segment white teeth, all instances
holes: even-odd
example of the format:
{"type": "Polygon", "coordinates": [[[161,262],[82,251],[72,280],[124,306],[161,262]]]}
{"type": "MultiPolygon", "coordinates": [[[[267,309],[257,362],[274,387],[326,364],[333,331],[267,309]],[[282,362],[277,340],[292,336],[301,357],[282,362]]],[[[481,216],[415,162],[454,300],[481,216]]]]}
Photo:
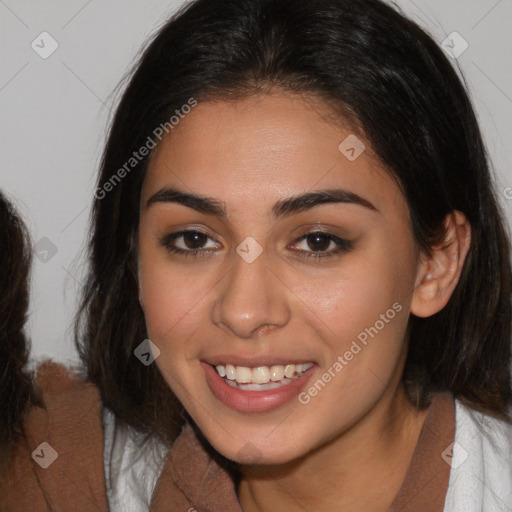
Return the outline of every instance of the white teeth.
{"type": "Polygon", "coordinates": [[[270,372],[268,367],[262,366],[263,367],[258,367],[253,369],[252,372],[252,379],[251,379],[253,383],[262,384],[268,383],[270,379],[270,372]]]}
{"type": "Polygon", "coordinates": [[[277,366],[272,366],[270,369],[270,376],[271,380],[275,382],[278,381],[282,380],[284,377],[284,367],[281,365],[275,365],[277,366]]]}
{"type": "Polygon", "coordinates": [[[214,367],[222,378],[226,377],[226,382],[232,386],[247,390],[260,390],[273,389],[282,385],[287,384],[296,379],[313,366],[313,362],[301,364],[275,365],[270,367],[266,366],[261,366],[253,368],[230,365],[218,365],[214,367]]]}
{"type": "Polygon", "coordinates": [[[290,364],[286,366],[285,369],[284,373],[287,378],[291,378],[295,372],[295,366],[294,364],[290,364]]]}
{"type": "Polygon", "coordinates": [[[252,371],[251,369],[247,367],[237,366],[235,372],[235,380],[239,383],[250,383],[252,379],[252,371]]]}
{"type": "MultiPolygon", "coordinates": [[[[232,365],[227,364],[225,368],[226,378],[230,380],[235,380],[236,377],[235,372],[235,367],[232,365]]],[[[221,365],[220,368],[223,368],[221,365]]]]}
{"type": "MultiPolygon", "coordinates": [[[[256,384],[252,383],[246,384],[239,384],[234,381],[226,381],[226,383],[232,387],[245,391],[263,391],[275,389],[291,383],[294,379],[290,380],[285,378],[280,382],[271,382],[263,384],[256,384]]],[[[294,377],[298,379],[298,376],[294,377]]]]}

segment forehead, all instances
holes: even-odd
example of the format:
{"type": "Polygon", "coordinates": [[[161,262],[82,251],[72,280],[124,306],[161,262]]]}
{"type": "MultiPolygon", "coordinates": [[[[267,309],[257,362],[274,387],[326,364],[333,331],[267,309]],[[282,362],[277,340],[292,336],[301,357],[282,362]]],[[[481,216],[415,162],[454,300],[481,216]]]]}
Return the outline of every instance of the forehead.
{"type": "Polygon", "coordinates": [[[142,192],[142,202],[163,187],[172,186],[218,198],[236,208],[248,202],[261,204],[273,202],[283,197],[321,188],[342,187],[367,198],[380,209],[388,203],[405,205],[404,199],[395,182],[373,154],[369,143],[336,116],[321,101],[281,92],[249,97],[243,100],[201,102],[184,116],[153,152],[142,192]],[[362,151],[356,159],[352,157],[362,151]]]}

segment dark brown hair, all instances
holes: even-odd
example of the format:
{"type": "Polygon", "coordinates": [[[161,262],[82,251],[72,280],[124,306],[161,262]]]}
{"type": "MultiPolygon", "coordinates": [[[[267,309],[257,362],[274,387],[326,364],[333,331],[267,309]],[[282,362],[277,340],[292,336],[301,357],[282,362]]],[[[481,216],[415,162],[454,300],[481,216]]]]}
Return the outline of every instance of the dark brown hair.
{"type": "Polygon", "coordinates": [[[424,31],[393,8],[378,0],[196,0],[186,5],[161,28],[139,58],[116,111],[104,151],[92,216],[89,274],[76,329],[78,349],[92,381],[99,386],[104,402],[118,417],[138,429],[172,441],[184,419],[182,409],[156,367],[142,365],[133,351],[147,336],[143,313],[139,305],[135,267],[140,194],[149,156],[127,169],[126,163],[171,116],[192,98],[200,101],[215,98],[236,98],[280,87],[291,92],[314,95],[341,107],[340,114],[352,113],[376,153],[399,183],[410,208],[414,237],[424,252],[443,237],[443,218],[455,209],[464,213],[472,226],[472,242],[459,283],[445,309],[430,318],[410,318],[410,346],[403,378],[412,403],[425,408],[433,391],[447,390],[473,408],[505,419],[512,400],[510,376],[511,328],[509,243],[492,186],[487,157],[475,115],[464,87],[443,51],[424,31]]]}
{"type": "Polygon", "coordinates": [[[24,331],[29,301],[29,282],[31,263],[31,252],[30,239],[24,224],[9,201],[0,192],[0,360],[2,365],[0,371],[0,463],[5,462],[8,450],[22,434],[22,425],[25,414],[31,405],[39,405],[39,401],[36,397],[32,381],[26,371],[30,347],[24,331]]]}

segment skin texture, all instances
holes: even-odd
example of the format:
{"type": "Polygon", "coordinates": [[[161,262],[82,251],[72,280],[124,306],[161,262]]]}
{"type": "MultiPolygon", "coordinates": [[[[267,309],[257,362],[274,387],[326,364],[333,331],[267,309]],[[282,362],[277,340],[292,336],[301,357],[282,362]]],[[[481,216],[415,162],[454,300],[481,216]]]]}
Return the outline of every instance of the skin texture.
{"type": "MultiPolygon", "coordinates": [[[[386,510],[401,486],[427,413],[416,410],[406,401],[400,379],[407,350],[407,323],[410,312],[429,317],[445,305],[456,284],[469,245],[470,231],[466,219],[458,211],[446,218],[448,244],[428,257],[419,253],[412,235],[407,204],[397,185],[372,154],[370,143],[358,134],[367,149],[354,161],[349,161],[337,147],[353,130],[328,117],[327,107],[315,99],[278,91],[235,101],[200,102],[154,151],[142,190],[139,241],[139,295],[150,338],[162,352],[155,362],[171,387],[215,449],[227,457],[242,463],[248,450],[257,458],[257,466],[242,465],[242,479],[237,492],[244,510],[342,510],[386,510]],[[200,362],[219,355],[257,356],[315,362],[308,386],[318,380],[347,351],[363,330],[374,325],[396,303],[402,308],[306,406],[295,399],[269,412],[243,413],[229,408],[215,397],[208,386],[200,362]],[[340,187],[371,201],[376,210],[356,204],[325,204],[276,220],[271,213],[274,202],[307,192],[340,187]],[[172,187],[217,199],[227,209],[225,218],[205,214],[175,202],[146,202],[163,187],[172,187]],[[171,253],[160,241],[168,234],[194,228],[206,233],[204,252],[196,257],[171,253]],[[300,236],[320,230],[350,241],[352,249],[324,258],[310,256],[323,251],[300,236]],[[236,253],[236,248],[248,235],[254,238],[264,251],[250,264],[236,253]]],[[[335,250],[336,244],[324,240],[324,253],[335,250]]],[[[187,249],[183,236],[173,243],[187,249]]]]}

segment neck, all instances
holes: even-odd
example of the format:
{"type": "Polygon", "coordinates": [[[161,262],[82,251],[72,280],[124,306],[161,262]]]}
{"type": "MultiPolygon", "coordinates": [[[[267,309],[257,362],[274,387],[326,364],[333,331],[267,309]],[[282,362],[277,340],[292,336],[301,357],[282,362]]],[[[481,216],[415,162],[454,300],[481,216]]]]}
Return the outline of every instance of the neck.
{"type": "Polygon", "coordinates": [[[354,512],[386,512],[399,490],[405,477],[421,432],[427,412],[415,409],[407,400],[402,384],[398,383],[393,390],[389,388],[372,410],[345,431],[330,441],[298,459],[285,464],[243,467],[238,492],[239,500],[244,512],[268,512],[276,510],[286,510],[290,512],[312,510],[319,512],[345,509],[354,512]]]}

